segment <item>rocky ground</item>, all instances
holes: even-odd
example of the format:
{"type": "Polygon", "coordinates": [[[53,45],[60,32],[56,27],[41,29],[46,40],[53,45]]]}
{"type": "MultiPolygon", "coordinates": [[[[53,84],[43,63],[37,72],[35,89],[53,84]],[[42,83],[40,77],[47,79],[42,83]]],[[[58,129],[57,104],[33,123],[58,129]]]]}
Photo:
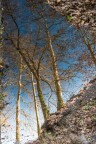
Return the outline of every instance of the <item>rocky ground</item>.
{"type": "Polygon", "coordinates": [[[80,91],[80,93],[72,97],[67,103],[66,109],[62,109],[54,114],[51,115],[50,119],[48,119],[44,126],[44,128],[43,132],[40,137],[36,142],[30,143],[33,144],[96,144],[96,77],[95,79],[89,82],[84,89],[80,91]]]}

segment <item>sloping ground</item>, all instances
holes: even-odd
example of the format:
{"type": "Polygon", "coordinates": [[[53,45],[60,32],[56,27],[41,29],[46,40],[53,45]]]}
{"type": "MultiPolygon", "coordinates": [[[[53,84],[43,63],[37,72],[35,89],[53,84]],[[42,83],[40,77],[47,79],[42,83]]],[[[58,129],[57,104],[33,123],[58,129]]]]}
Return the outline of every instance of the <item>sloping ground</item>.
{"type": "Polygon", "coordinates": [[[32,143],[35,144],[96,144],[96,77],[94,80],[90,81],[78,95],[72,97],[67,103],[67,108],[59,111],[52,115],[51,115],[50,119],[46,122],[44,131],[43,132],[39,139],[35,142],[32,143]]]}
{"type": "Polygon", "coordinates": [[[55,9],[63,15],[67,16],[69,20],[70,20],[72,24],[78,25],[80,28],[83,24],[84,25],[90,28],[91,31],[94,32],[95,35],[96,29],[96,0],[48,0],[48,3],[55,9]]]}

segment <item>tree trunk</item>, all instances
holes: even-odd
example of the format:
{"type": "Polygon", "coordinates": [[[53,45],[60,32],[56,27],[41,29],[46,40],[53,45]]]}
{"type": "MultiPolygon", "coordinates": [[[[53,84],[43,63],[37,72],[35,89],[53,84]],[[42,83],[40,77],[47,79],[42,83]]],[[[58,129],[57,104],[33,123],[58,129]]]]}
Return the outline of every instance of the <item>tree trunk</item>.
{"type": "Polygon", "coordinates": [[[80,28],[80,33],[81,31],[83,41],[87,47],[90,53],[92,58],[95,65],[96,67],[96,57],[93,49],[91,45],[89,39],[87,42],[86,39],[86,34],[84,30],[83,32],[80,28]]]}
{"type": "Polygon", "coordinates": [[[33,75],[31,72],[32,78],[32,87],[34,100],[35,110],[36,114],[37,126],[38,136],[40,136],[41,130],[40,121],[39,121],[38,108],[36,98],[35,86],[34,83],[35,85],[33,75]]]}
{"type": "Polygon", "coordinates": [[[40,83],[40,79],[36,72],[37,71],[33,68],[32,67],[26,59],[25,55],[24,55],[20,49],[21,48],[16,48],[15,46],[15,48],[19,53],[22,58],[28,67],[30,71],[31,72],[32,72],[38,84],[37,86],[37,90],[39,90],[38,93],[39,98],[41,103],[43,114],[45,119],[47,119],[49,115],[49,110],[48,109],[45,101],[44,98],[42,91],[41,84],[40,83]],[[44,107],[46,108],[43,108],[44,107]]]}
{"type": "Polygon", "coordinates": [[[45,101],[44,98],[42,91],[41,85],[40,82],[41,79],[39,78],[38,77],[36,70],[35,68],[34,70],[34,66],[33,68],[27,60],[26,57],[20,48],[20,32],[19,27],[17,23],[15,18],[14,18],[12,14],[10,15],[17,29],[17,35],[18,35],[17,39],[18,37],[17,41],[17,45],[15,45],[12,39],[10,39],[12,43],[14,46],[14,47],[16,50],[20,55],[28,67],[29,69],[33,74],[36,79],[37,83],[37,85],[38,95],[41,103],[42,109],[44,116],[45,119],[47,119],[49,115],[49,111],[45,101]]]}
{"type": "Polygon", "coordinates": [[[95,65],[96,67],[96,58],[93,50],[91,45],[89,44],[87,44],[87,47],[90,52],[92,58],[95,65]]]}
{"type": "Polygon", "coordinates": [[[49,31],[46,23],[46,30],[48,39],[49,47],[50,52],[52,61],[53,73],[54,78],[55,82],[55,86],[57,98],[57,109],[59,110],[63,107],[65,106],[64,101],[62,95],[62,90],[60,82],[59,73],[57,68],[56,59],[55,53],[53,49],[52,42],[49,31]]]}
{"type": "Polygon", "coordinates": [[[40,81],[40,77],[39,76],[37,80],[36,78],[37,86],[38,95],[40,100],[40,101],[43,113],[45,121],[47,118],[48,120],[49,114],[49,110],[44,99],[44,98],[42,90],[40,81]]]}
{"type": "Polygon", "coordinates": [[[21,59],[19,71],[18,85],[18,92],[16,106],[16,142],[19,144],[20,144],[20,98],[21,90],[21,86],[22,72],[22,61],[21,59]]]}

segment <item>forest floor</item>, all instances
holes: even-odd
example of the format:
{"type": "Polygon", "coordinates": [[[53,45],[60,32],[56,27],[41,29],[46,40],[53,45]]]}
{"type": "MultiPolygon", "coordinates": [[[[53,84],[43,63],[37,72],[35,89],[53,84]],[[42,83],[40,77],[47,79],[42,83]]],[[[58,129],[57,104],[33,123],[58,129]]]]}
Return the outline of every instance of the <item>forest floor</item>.
{"type": "Polygon", "coordinates": [[[83,89],[80,93],[72,97],[66,104],[66,109],[62,109],[59,111],[58,111],[50,116],[50,119],[47,120],[44,127],[45,127],[41,135],[37,141],[30,144],[96,144],[96,77],[95,79],[90,81],[83,89]]]}
{"type": "Polygon", "coordinates": [[[79,28],[83,26],[87,27],[88,31],[90,29],[92,33],[96,34],[96,19],[95,21],[96,17],[96,0],[47,0],[48,2],[52,7],[53,8],[64,16],[64,15],[68,17],[67,18],[71,23],[73,25],[77,26],[79,28]]]}

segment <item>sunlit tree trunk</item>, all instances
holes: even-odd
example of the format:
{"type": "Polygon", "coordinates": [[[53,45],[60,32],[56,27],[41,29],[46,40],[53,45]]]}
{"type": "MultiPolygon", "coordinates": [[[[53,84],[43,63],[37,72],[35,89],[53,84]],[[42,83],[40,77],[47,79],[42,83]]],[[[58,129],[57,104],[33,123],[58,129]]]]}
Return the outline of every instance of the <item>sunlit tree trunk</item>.
{"type": "Polygon", "coordinates": [[[53,73],[54,78],[55,82],[55,86],[57,98],[57,108],[58,110],[65,106],[62,94],[62,90],[60,82],[59,73],[57,67],[56,58],[54,50],[52,45],[52,41],[50,35],[47,24],[47,23],[45,20],[46,30],[48,40],[49,48],[52,61],[53,73]]]}
{"type": "Polygon", "coordinates": [[[49,110],[47,105],[46,104],[43,94],[41,85],[40,81],[40,77],[39,75],[37,80],[36,78],[37,86],[38,95],[40,100],[40,101],[43,113],[45,121],[47,118],[48,120],[49,114],[49,110]]]}
{"type": "Polygon", "coordinates": [[[50,114],[49,115],[49,110],[46,104],[42,90],[41,84],[41,80],[39,74],[37,74],[35,70],[31,67],[29,63],[26,59],[26,58],[22,52],[21,50],[16,48],[16,49],[19,53],[22,58],[28,67],[30,71],[31,72],[32,72],[36,80],[37,84],[37,88],[38,94],[40,101],[42,109],[43,115],[45,120],[48,119],[48,118],[50,114]]]}
{"type": "Polygon", "coordinates": [[[11,18],[12,19],[14,24],[15,24],[17,31],[17,44],[15,44],[12,38],[10,38],[9,34],[8,37],[12,43],[15,49],[19,54],[22,58],[22,59],[26,64],[28,67],[30,71],[31,72],[32,72],[35,78],[37,83],[37,87],[38,95],[40,100],[43,113],[45,119],[47,119],[49,115],[49,110],[44,99],[44,98],[43,94],[42,89],[40,81],[41,83],[41,79],[39,75],[37,74],[36,67],[34,69],[33,63],[35,62],[31,62],[31,65],[30,63],[26,57],[26,53],[25,55],[20,47],[20,29],[17,22],[15,17],[14,16],[12,12],[10,15],[10,6],[9,8],[7,3],[6,7],[9,11],[8,15],[9,13],[11,18]]]}
{"type": "Polygon", "coordinates": [[[30,71],[31,72],[32,72],[37,82],[37,87],[38,95],[40,100],[43,113],[45,119],[47,119],[49,116],[49,110],[44,99],[44,98],[41,85],[40,83],[41,81],[39,74],[38,76],[36,70],[35,71],[34,67],[32,67],[26,58],[26,56],[22,51],[20,48],[20,31],[17,23],[15,18],[14,18],[12,14],[11,17],[17,29],[17,34],[18,32],[17,39],[17,46],[15,45],[12,39],[10,39],[12,43],[13,44],[15,49],[16,49],[16,52],[17,50],[19,54],[22,58],[22,59],[26,64],[30,71]]]}
{"type": "Polygon", "coordinates": [[[36,80],[37,84],[37,88],[38,94],[40,101],[43,113],[45,120],[49,117],[49,110],[44,99],[44,98],[41,85],[41,80],[39,74],[38,76],[36,72],[32,67],[32,65],[31,67],[28,61],[27,61],[25,56],[20,49],[16,48],[16,49],[19,53],[22,58],[28,67],[30,71],[31,72],[32,72],[36,80]]]}
{"type": "Polygon", "coordinates": [[[16,106],[16,142],[19,144],[20,144],[20,98],[21,90],[21,86],[22,72],[22,59],[21,59],[19,71],[18,85],[18,92],[16,106]]]}
{"type": "Polygon", "coordinates": [[[38,109],[36,97],[35,85],[33,75],[31,72],[32,80],[32,87],[34,100],[35,110],[36,114],[37,126],[38,136],[40,136],[41,130],[41,128],[39,118],[38,109]]]}

